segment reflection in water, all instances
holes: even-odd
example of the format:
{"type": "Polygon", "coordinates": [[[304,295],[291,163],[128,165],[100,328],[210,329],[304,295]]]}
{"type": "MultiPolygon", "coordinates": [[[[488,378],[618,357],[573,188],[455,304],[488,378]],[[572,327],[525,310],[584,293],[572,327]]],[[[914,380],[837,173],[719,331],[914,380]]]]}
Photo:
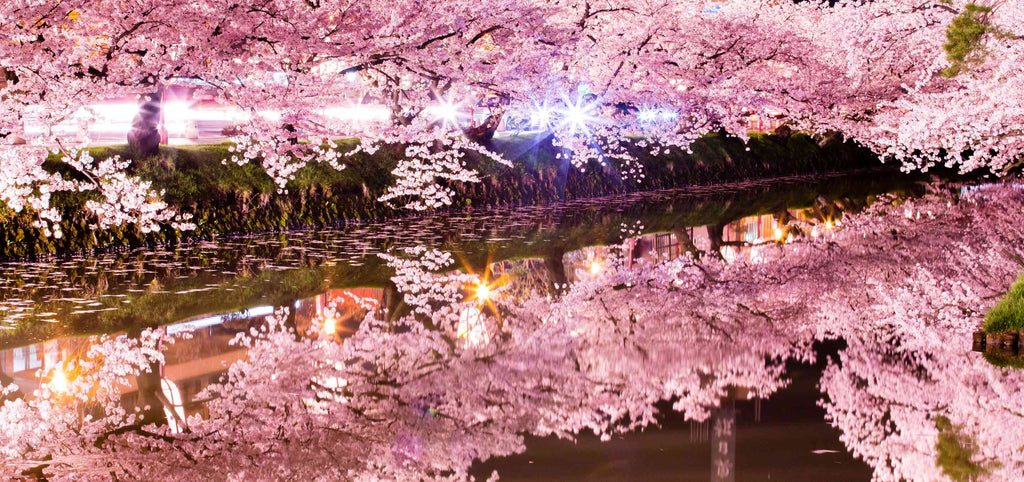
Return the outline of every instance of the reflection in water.
{"type": "Polygon", "coordinates": [[[339,286],[330,265],[313,263],[288,275],[319,293],[268,302],[262,287],[251,304],[126,337],[71,337],[7,349],[2,356],[4,373],[20,385],[0,412],[5,431],[0,441],[4,475],[43,474],[99,478],[180,479],[464,479],[478,462],[531,450],[526,437],[596,437],[605,440],[662,422],[666,412],[695,423],[711,450],[703,460],[713,481],[743,478],[743,431],[736,422],[747,403],[776,397],[790,384],[792,362],[814,362],[816,342],[833,339],[846,340],[821,376],[821,405],[848,450],[866,462],[879,480],[955,480],[963,474],[1003,481],[1021,475],[1023,378],[1016,371],[995,367],[970,350],[970,335],[987,307],[1020,270],[1011,257],[1023,255],[1024,233],[1020,231],[1021,192],[995,190],[962,199],[940,196],[845,207],[865,213],[840,218],[837,204],[814,200],[808,208],[778,210],[695,226],[613,221],[612,227],[629,226],[624,236],[593,238],[562,230],[562,241],[481,262],[478,254],[423,245],[403,246],[374,257],[385,276],[359,286],[339,286]]]}
{"type": "MultiPolygon", "coordinates": [[[[434,216],[334,229],[229,238],[170,249],[140,250],[46,262],[0,264],[0,346],[19,346],[27,340],[41,340],[63,335],[105,333],[136,326],[157,326],[211,313],[233,312],[243,306],[283,305],[330,289],[386,285],[391,275],[377,253],[417,246],[431,246],[449,251],[460,259],[460,264],[481,268],[493,261],[530,258],[551,259],[584,246],[614,244],[624,239],[619,226],[640,220],[647,232],[670,232],[679,228],[729,224],[746,216],[785,209],[833,211],[838,205],[856,212],[875,194],[886,191],[913,192],[921,188],[903,178],[867,176],[750,184],[721,187],[696,187],[681,191],[664,191],[538,207],[470,212],[460,216],[434,216]]],[[[557,275],[551,282],[566,283],[557,275]]]]}

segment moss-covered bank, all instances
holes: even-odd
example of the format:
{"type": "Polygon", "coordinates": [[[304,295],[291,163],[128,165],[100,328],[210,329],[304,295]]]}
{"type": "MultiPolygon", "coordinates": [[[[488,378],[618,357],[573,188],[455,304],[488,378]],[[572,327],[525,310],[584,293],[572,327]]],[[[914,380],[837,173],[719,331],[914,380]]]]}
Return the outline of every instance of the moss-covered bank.
{"type": "MultiPolygon", "coordinates": [[[[0,258],[16,258],[89,252],[97,249],[131,247],[178,241],[184,236],[204,238],[230,233],[258,232],[388,218],[402,213],[376,200],[393,181],[391,171],[404,151],[398,146],[382,149],[373,155],[357,154],[346,161],[347,169],[340,171],[316,163],[300,170],[284,194],[277,194],[273,182],[258,165],[239,166],[221,161],[230,156],[227,143],[187,147],[162,148],[159,156],[136,160],[131,170],[142,178],[153,182],[154,189],[166,191],[166,200],[181,211],[192,214],[197,230],[183,234],[166,226],[157,233],[143,234],[132,225],[97,232],[89,227],[92,221],[82,208],[86,194],[58,193],[53,200],[63,216],[61,239],[48,238],[32,225],[35,215],[0,209],[0,258]]],[[[594,163],[579,171],[560,158],[548,137],[498,137],[490,147],[514,161],[514,167],[508,168],[470,156],[467,164],[483,173],[483,183],[452,185],[461,203],[475,207],[533,204],[584,197],[691,185],[712,184],[803,174],[847,171],[877,165],[877,156],[852,143],[832,142],[822,147],[808,135],[799,133],[790,136],[754,135],[749,143],[719,134],[708,135],[691,146],[692,154],[677,149],[655,156],[638,147],[636,154],[647,176],[641,184],[621,177],[614,162],[604,167],[594,163]]],[[[93,148],[95,158],[127,154],[123,146],[93,148]]],[[[45,166],[52,171],[60,171],[62,166],[53,159],[45,166]]]]}

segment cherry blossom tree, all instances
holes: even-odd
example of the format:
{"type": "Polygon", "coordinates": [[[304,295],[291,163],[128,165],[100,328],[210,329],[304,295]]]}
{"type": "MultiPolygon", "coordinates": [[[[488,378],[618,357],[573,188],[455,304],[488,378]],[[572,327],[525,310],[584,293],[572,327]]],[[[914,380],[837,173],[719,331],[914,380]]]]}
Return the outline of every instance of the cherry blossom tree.
{"type": "Polygon", "coordinates": [[[926,169],[935,165],[957,166],[964,172],[983,167],[1000,173],[1020,162],[1022,124],[1019,69],[1015,69],[1024,51],[1019,19],[1022,12],[1020,2],[949,2],[851,2],[836,7],[850,14],[837,16],[822,33],[822,42],[830,42],[849,51],[839,65],[846,65],[854,85],[868,87],[864,92],[871,95],[858,104],[837,106],[835,127],[873,149],[885,158],[893,158],[912,169],[926,169]]]}
{"type": "MultiPolygon", "coordinates": [[[[552,131],[566,158],[579,167],[594,159],[643,182],[631,152],[687,146],[703,134],[721,129],[745,138],[747,114],[785,116],[794,126],[817,132],[838,131],[912,167],[926,168],[937,163],[1002,170],[1017,160],[1020,123],[1016,66],[1021,46],[1014,22],[1021,12],[1014,1],[971,7],[963,1],[798,3],[769,1],[711,3],[695,0],[562,2],[493,0],[445,2],[443,8],[422,4],[398,10],[388,2],[176,2],[84,0],[76,2],[11,2],[5,5],[0,30],[14,41],[4,44],[0,60],[7,81],[0,89],[0,125],[8,140],[20,135],[27,119],[45,130],[29,143],[77,158],[74,148],[53,129],[67,119],[90,119],[83,106],[106,99],[139,97],[146,106],[137,139],[152,137],[158,102],[182,81],[206,86],[222,104],[237,106],[246,114],[237,131],[234,163],[258,162],[283,190],[298,168],[315,161],[343,169],[346,156],[396,143],[407,147],[395,171],[397,182],[381,199],[425,210],[452,203],[448,181],[476,182],[480,175],[464,163],[469,150],[501,164],[510,162],[484,147],[503,116],[519,115],[534,129],[552,131]],[[946,55],[966,19],[983,26],[981,35],[969,38],[962,62],[946,55]],[[344,153],[333,141],[358,136],[359,147],[344,153]],[[470,109],[486,110],[490,117],[475,127],[467,114],[470,109]],[[371,115],[372,107],[341,115],[339,109],[380,105],[386,113],[371,115]],[[956,76],[944,75],[956,61],[956,76]]],[[[4,197],[12,206],[29,205],[47,219],[44,191],[71,189],[38,169],[45,150],[4,146],[7,171],[33,176],[12,181],[4,197]]],[[[129,212],[172,211],[137,203],[123,207],[129,212]]],[[[131,176],[124,176],[147,200],[156,196],[131,176]]],[[[75,188],[100,189],[99,177],[75,188]]]]}

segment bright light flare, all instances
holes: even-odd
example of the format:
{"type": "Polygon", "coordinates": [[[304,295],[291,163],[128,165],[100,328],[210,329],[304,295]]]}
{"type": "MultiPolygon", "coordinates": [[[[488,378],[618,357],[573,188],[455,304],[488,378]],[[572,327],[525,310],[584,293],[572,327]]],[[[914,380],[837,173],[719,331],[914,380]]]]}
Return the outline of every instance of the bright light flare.
{"type": "Polygon", "coordinates": [[[640,121],[645,122],[653,122],[658,121],[659,115],[658,111],[653,109],[646,108],[638,111],[637,117],[640,121]]]}
{"type": "Polygon", "coordinates": [[[561,125],[569,127],[572,133],[589,131],[588,125],[600,122],[599,118],[592,115],[592,111],[597,107],[598,103],[597,101],[587,104],[581,95],[575,102],[571,102],[566,99],[563,101],[566,107],[559,113],[564,117],[561,125]]]}
{"type": "Polygon", "coordinates": [[[337,329],[337,319],[333,316],[325,318],[322,329],[323,333],[328,335],[332,335],[336,333],[337,329]]]}
{"type": "Polygon", "coordinates": [[[676,111],[668,109],[660,109],[648,107],[643,107],[636,114],[638,121],[645,123],[653,123],[674,121],[679,116],[676,111]]]}
{"type": "Polygon", "coordinates": [[[783,235],[784,233],[782,229],[778,227],[774,229],[774,237],[777,241],[781,241],[783,239],[783,235]]]}
{"type": "Polygon", "coordinates": [[[551,127],[552,117],[552,112],[546,102],[541,104],[534,104],[534,108],[530,117],[530,124],[534,129],[547,130],[551,127]]]}
{"type": "Polygon", "coordinates": [[[437,104],[427,109],[428,113],[437,121],[441,121],[445,127],[458,127],[462,119],[468,118],[468,115],[460,110],[461,104],[457,104],[440,97],[437,104]]]}
{"type": "Polygon", "coordinates": [[[591,275],[597,275],[601,273],[603,269],[602,263],[598,260],[595,260],[590,263],[588,271],[591,275]]]}
{"type": "Polygon", "coordinates": [[[67,376],[63,370],[56,368],[48,385],[48,386],[51,391],[62,394],[67,393],[70,387],[70,383],[67,376]]]}
{"type": "Polygon", "coordinates": [[[476,291],[476,296],[477,300],[481,303],[488,302],[492,295],[492,291],[491,287],[486,284],[481,282],[477,284],[476,291]]]}

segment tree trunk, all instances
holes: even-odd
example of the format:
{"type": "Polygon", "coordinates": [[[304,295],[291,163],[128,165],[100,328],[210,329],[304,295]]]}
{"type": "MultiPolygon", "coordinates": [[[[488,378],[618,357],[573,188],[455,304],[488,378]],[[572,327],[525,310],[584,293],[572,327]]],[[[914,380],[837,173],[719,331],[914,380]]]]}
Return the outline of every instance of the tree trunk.
{"type": "Polygon", "coordinates": [[[152,156],[158,153],[161,140],[160,126],[163,89],[161,88],[155,92],[142,96],[139,100],[139,111],[133,120],[131,129],[128,133],[127,138],[130,151],[137,156],[152,156]]]}
{"type": "Polygon", "coordinates": [[[480,144],[486,143],[492,140],[495,133],[502,120],[503,114],[503,109],[496,109],[496,112],[492,112],[485,120],[484,122],[477,126],[468,128],[463,131],[466,137],[480,144]]]}

